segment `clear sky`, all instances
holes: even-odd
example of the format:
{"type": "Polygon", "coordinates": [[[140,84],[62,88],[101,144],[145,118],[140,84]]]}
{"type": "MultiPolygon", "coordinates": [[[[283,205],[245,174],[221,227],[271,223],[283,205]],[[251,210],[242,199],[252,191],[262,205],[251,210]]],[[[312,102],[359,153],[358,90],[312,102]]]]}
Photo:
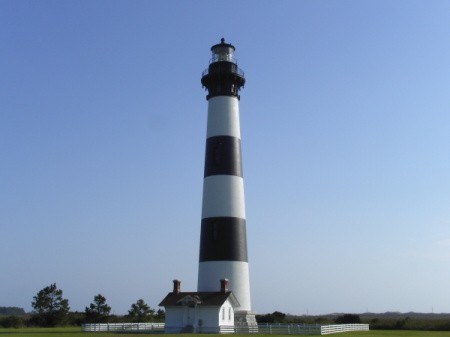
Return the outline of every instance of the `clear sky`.
{"type": "Polygon", "coordinates": [[[154,309],[171,288],[173,278],[182,280],[182,290],[195,291],[197,278],[207,103],[199,78],[210,60],[210,47],[223,37],[236,46],[236,57],[247,79],[240,103],[252,305],[257,313],[280,311],[291,314],[384,311],[450,312],[450,1],[354,1],[55,1],[2,0],[0,8],[0,306],[18,306],[30,311],[32,298],[42,288],[54,282],[63,290],[72,310],[82,311],[100,292],[116,314],[123,314],[141,297],[154,309]]]}

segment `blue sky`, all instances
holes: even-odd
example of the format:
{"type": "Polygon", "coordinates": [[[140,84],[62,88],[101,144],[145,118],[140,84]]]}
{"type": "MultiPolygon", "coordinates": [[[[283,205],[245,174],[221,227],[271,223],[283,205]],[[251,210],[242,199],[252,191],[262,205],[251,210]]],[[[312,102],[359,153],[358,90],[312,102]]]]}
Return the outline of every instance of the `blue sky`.
{"type": "Polygon", "coordinates": [[[32,298],[40,289],[56,281],[73,310],[84,310],[99,292],[106,297],[114,313],[123,314],[141,297],[154,308],[171,288],[171,279],[180,278],[183,290],[196,290],[207,104],[199,79],[210,58],[210,47],[222,38],[236,46],[238,63],[245,72],[247,83],[241,94],[241,124],[252,301],[255,312],[265,313],[277,310],[291,314],[382,311],[450,312],[450,114],[450,30],[448,1],[122,1],[0,1],[0,306],[18,306],[30,311],[32,298]]]}

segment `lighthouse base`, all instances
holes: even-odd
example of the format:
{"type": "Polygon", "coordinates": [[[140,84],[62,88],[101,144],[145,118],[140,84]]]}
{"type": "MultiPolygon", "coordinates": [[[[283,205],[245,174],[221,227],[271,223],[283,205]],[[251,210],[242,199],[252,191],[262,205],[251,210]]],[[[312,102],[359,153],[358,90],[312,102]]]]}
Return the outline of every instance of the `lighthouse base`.
{"type": "Polygon", "coordinates": [[[255,315],[255,312],[249,311],[236,311],[234,316],[235,328],[236,333],[258,333],[258,327],[255,315]]]}

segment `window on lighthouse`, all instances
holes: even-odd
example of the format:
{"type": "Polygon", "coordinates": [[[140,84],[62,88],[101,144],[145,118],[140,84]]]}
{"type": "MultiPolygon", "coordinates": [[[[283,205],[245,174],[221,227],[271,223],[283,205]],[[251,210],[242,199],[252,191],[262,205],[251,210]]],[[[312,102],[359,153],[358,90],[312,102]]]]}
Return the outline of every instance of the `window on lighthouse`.
{"type": "Polygon", "coordinates": [[[212,54],[212,58],[211,61],[214,62],[226,61],[235,63],[235,61],[232,48],[228,47],[216,47],[212,54]]]}

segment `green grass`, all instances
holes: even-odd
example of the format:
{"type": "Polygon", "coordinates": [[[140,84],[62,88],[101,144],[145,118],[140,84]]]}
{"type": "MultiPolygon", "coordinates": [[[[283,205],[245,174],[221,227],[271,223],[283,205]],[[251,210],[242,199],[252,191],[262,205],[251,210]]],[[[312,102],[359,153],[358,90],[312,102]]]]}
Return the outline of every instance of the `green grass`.
{"type": "MultiPolygon", "coordinates": [[[[11,329],[4,329],[0,328],[0,336],[11,337],[55,337],[59,336],[66,337],[108,337],[143,336],[149,336],[149,334],[114,333],[108,332],[81,332],[79,327],[71,327],[67,328],[33,328],[11,329]]],[[[372,331],[356,332],[352,332],[333,334],[328,336],[341,337],[450,337],[450,331],[441,332],[437,331],[419,331],[397,330],[370,330],[372,331]]],[[[203,334],[195,336],[199,337],[216,337],[219,335],[207,334],[203,334]]],[[[258,334],[252,336],[259,337],[270,337],[281,336],[279,335],[266,335],[258,334]]],[[[156,335],[154,336],[175,337],[180,337],[180,335],[168,335],[156,335]]],[[[234,334],[229,337],[248,337],[253,335],[234,335],[234,334]]],[[[184,337],[193,336],[190,334],[183,334],[184,337]]],[[[301,335],[282,335],[285,336],[303,336],[301,335]]]]}
{"type": "Polygon", "coordinates": [[[359,332],[359,331],[343,333],[335,334],[330,335],[332,336],[340,337],[338,336],[347,337],[450,337],[450,331],[424,331],[402,330],[372,330],[370,331],[363,331],[359,332]]]}

